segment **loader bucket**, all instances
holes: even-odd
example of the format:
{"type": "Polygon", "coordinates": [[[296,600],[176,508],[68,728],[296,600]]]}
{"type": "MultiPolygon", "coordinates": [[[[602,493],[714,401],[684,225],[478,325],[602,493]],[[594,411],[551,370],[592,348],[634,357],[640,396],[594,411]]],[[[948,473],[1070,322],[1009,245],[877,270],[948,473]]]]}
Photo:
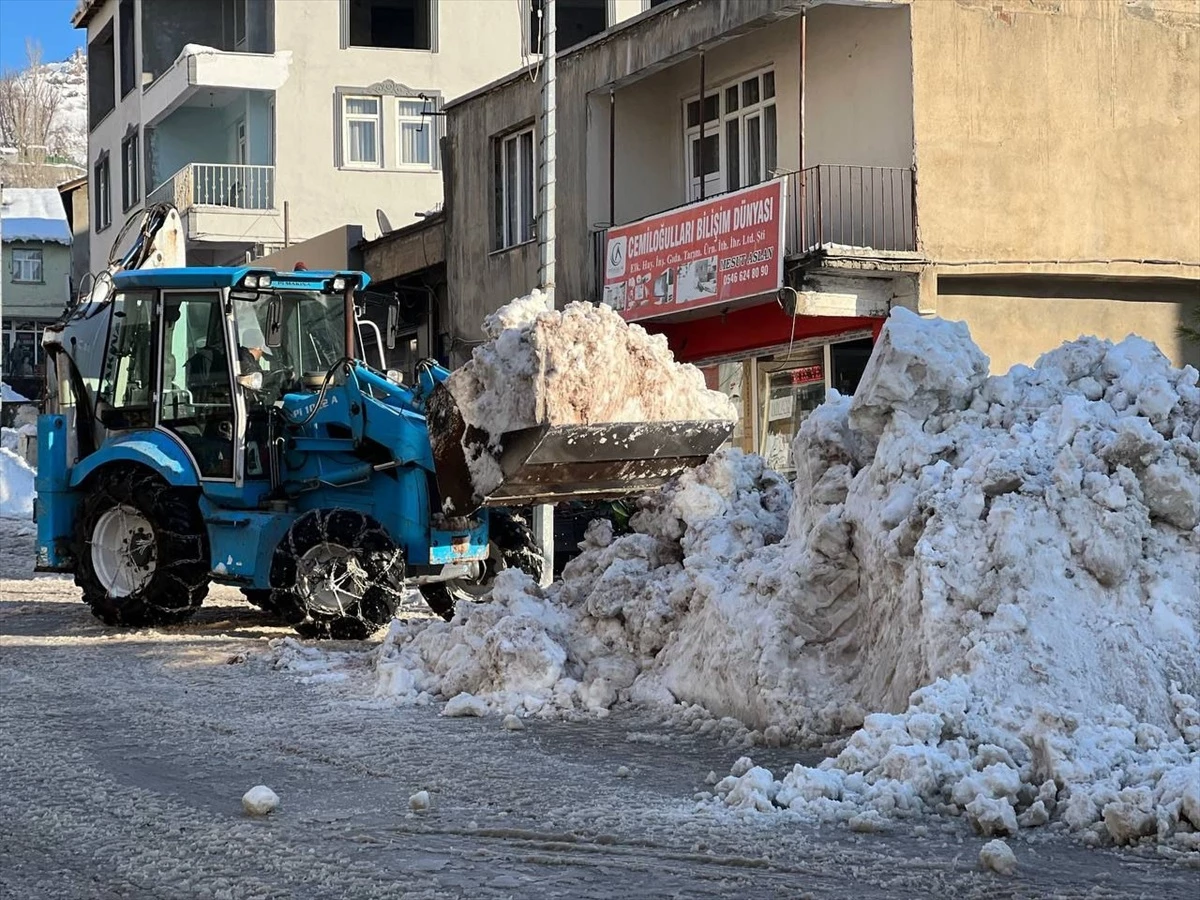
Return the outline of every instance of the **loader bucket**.
{"type": "Polygon", "coordinates": [[[466,434],[469,444],[486,443],[487,434],[466,426],[450,392],[441,385],[430,398],[427,417],[439,489],[444,502],[449,499],[456,515],[463,515],[481,506],[516,506],[584,499],[610,499],[655,489],[686,470],[700,465],[730,437],[734,422],[715,420],[557,425],[547,424],[503,434],[496,459],[504,475],[501,484],[485,497],[475,496],[467,467],[462,438],[466,434]]]}

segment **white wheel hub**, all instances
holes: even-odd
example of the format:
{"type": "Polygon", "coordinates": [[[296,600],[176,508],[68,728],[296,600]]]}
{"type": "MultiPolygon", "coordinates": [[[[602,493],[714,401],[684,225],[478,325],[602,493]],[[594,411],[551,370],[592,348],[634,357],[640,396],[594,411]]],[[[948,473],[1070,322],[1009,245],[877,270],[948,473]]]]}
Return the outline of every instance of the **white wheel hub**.
{"type": "Polygon", "coordinates": [[[126,504],[121,504],[104,512],[95,523],[91,544],[91,558],[94,570],[101,585],[109,597],[127,597],[144,588],[152,578],[157,566],[157,546],[152,525],[140,511],[126,504]]]}
{"type": "Polygon", "coordinates": [[[358,603],[369,586],[369,578],[354,552],[338,544],[323,542],[312,547],[301,556],[297,569],[297,587],[300,595],[306,599],[309,605],[323,612],[345,614],[348,608],[358,603]]]}

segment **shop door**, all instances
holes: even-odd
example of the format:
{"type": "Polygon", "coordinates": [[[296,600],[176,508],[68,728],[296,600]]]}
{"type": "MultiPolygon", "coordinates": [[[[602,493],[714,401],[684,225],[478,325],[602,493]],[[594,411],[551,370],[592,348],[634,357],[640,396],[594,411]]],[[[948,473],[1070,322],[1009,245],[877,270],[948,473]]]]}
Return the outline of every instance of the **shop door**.
{"type": "Polygon", "coordinates": [[[785,360],[760,360],[758,364],[758,389],[757,432],[759,440],[758,452],[764,457],[771,468],[790,475],[795,469],[790,447],[800,426],[810,412],[823,403],[826,397],[825,373],[822,353],[816,352],[785,360]]]}

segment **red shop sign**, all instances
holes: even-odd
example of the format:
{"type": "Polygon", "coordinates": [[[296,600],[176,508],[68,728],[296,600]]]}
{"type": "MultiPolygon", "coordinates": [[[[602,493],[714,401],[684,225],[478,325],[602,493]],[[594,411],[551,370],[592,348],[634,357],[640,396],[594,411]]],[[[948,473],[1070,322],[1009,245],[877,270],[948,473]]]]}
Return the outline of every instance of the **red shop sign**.
{"type": "Polygon", "coordinates": [[[608,230],[606,243],[604,301],[628,320],[645,319],[773,293],[783,285],[785,179],[777,179],[608,230]]]}

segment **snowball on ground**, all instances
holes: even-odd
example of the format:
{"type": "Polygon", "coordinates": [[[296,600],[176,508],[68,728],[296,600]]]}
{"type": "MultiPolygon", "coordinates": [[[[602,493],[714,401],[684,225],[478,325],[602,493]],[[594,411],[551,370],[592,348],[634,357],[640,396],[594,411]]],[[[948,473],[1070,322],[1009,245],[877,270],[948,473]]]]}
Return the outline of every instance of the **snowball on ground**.
{"type": "Polygon", "coordinates": [[[422,790],[410,796],[409,801],[410,809],[415,812],[424,812],[429,810],[432,805],[430,794],[426,790],[422,790]]]}
{"type": "Polygon", "coordinates": [[[35,471],[8,446],[0,447],[0,518],[30,519],[33,513],[35,471]]]}
{"type": "Polygon", "coordinates": [[[488,433],[488,446],[464,446],[476,492],[482,497],[498,486],[501,474],[494,455],[500,437],[508,432],[549,423],[564,425],[647,421],[736,419],[736,409],[725,395],[707,388],[702,372],[693,366],[675,362],[664,336],[648,334],[640,325],[626,323],[611,307],[573,302],[556,311],[550,295],[535,291],[488,316],[483,325],[489,341],[474,349],[471,361],[451,374],[446,383],[467,424],[488,433]]]}
{"type": "Polygon", "coordinates": [[[1200,827],[1200,534],[1200,377],[1193,368],[1174,369],[1152,345],[1135,337],[1116,344],[1089,338],[1063,345],[1030,366],[987,378],[984,358],[962,327],[896,312],[888,321],[856,397],[832,396],[806,419],[794,443],[795,489],[755,456],[728,449],[640,502],[630,535],[615,537],[607,523],[594,524],[560,582],[544,590],[517,571],[503,572],[489,598],[452,623],[394,626],[375,655],[376,693],[408,702],[468,692],[499,714],[572,717],[631,703],[660,707],[697,732],[742,725],[766,740],[832,745],[837,754],[815,767],[798,766],[780,777],[747,761],[714,788],[719,803],[873,827],[885,820],[951,812],[991,836],[1056,822],[1118,842],[1161,841],[1186,844],[1200,827]]]}
{"type": "Polygon", "coordinates": [[[1017,866],[1017,860],[1011,848],[1002,840],[994,839],[985,844],[981,849],[979,856],[981,866],[1002,875],[1011,876],[1015,874],[1017,866]]]}
{"type": "Polygon", "coordinates": [[[247,791],[242,798],[242,804],[246,812],[251,815],[260,816],[270,813],[279,805],[280,799],[274,791],[265,785],[258,785],[247,791]]]}

